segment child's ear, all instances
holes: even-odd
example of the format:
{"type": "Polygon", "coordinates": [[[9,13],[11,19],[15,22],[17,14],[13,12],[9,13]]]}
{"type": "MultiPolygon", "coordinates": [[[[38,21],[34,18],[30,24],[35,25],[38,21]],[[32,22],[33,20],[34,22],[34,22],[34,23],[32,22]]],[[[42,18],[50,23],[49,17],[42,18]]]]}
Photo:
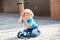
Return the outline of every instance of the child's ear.
{"type": "Polygon", "coordinates": [[[32,17],[32,13],[30,16],[32,17]]]}
{"type": "Polygon", "coordinates": [[[24,15],[22,16],[25,16],[25,12],[24,15]]]}
{"type": "Polygon", "coordinates": [[[32,17],[32,14],[31,15],[32,17]]]}

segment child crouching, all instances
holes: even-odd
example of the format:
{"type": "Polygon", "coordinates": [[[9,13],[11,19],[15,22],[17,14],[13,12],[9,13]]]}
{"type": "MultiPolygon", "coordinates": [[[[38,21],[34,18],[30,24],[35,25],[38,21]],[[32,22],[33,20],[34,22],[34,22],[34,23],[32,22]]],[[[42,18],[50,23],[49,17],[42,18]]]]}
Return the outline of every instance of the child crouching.
{"type": "Polygon", "coordinates": [[[36,37],[40,34],[38,29],[38,25],[36,23],[33,18],[34,16],[33,12],[29,9],[25,9],[23,13],[21,15],[18,21],[19,24],[24,23],[27,29],[25,29],[22,33],[21,31],[20,36],[24,36],[25,37],[29,35],[27,35],[29,32],[30,36],[31,37],[36,37]]]}

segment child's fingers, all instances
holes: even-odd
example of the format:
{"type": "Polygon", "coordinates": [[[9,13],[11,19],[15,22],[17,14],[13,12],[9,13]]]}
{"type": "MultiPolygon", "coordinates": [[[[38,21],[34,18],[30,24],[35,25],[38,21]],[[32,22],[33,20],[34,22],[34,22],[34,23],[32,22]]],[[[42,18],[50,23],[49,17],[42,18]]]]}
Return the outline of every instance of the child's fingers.
{"type": "Polygon", "coordinates": [[[30,25],[27,24],[27,28],[30,28],[30,25]]]}

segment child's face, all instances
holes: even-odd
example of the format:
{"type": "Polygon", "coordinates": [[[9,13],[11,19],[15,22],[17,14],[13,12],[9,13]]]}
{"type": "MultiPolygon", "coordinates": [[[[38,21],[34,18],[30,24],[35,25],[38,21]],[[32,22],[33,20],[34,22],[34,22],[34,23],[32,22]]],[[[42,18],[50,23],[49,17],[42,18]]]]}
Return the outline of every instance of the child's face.
{"type": "Polygon", "coordinates": [[[24,16],[25,19],[28,20],[31,18],[31,14],[27,13],[25,13],[24,16]]]}

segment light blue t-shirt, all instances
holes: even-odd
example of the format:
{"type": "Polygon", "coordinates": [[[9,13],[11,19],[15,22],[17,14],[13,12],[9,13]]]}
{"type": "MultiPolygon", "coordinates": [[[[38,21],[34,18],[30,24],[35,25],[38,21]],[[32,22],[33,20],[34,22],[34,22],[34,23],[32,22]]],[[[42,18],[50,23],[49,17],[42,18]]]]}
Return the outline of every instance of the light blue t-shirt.
{"type": "MultiPolygon", "coordinates": [[[[36,23],[33,19],[34,18],[31,18],[27,21],[28,23],[31,27],[32,28],[37,28],[38,25],[36,23]]],[[[23,19],[22,22],[23,23],[24,23],[23,19]]]]}

